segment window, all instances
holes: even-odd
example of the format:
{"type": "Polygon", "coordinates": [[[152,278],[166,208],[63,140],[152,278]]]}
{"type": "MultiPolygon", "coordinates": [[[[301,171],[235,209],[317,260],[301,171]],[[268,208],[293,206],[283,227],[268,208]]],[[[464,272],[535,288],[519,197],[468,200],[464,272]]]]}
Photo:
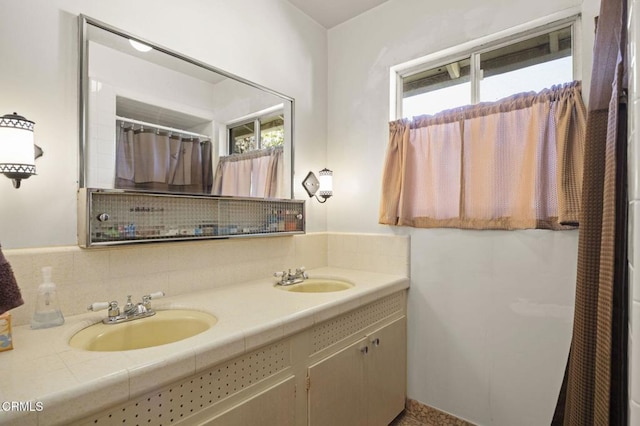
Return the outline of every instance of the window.
{"type": "Polygon", "coordinates": [[[573,17],[568,19],[524,32],[477,45],[441,59],[426,60],[409,68],[398,67],[399,89],[396,119],[402,117],[408,118],[426,114],[432,115],[440,111],[469,104],[496,101],[516,93],[541,90],[559,84],[572,81],[579,77],[574,74],[576,58],[574,42],[576,38],[574,34],[578,17],[573,17]]]}
{"type": "Polygon", "coordinates": [[[580,216],[586,111],[582,99],[576,52],[577,17],[572,17],[542,27],[528,24],[525,32],[521,28],[430,56],[417,61],[392,68],[392,97],[393,101],[388,144],[383,173],[379,223],[384,224],[427,228],[450,227],[466,229],[525,229],[536,228],[560,230],[576,227],[580,216]]]}
{"type": "Polygon", "coordinates": [[[238,154],[261,149],[280,146],[284,146],[284,119],[282,111],[260,116],[230,125],[228,127],[229,154],[238,154]]]}
{"type": "Polygon", "coordinates": [[[284,179],[285,160],[284,149],[285,140],[284,123],[284,111],[281,104],[278,108],[261,111],[228,124],[226,128],[228,141],[227,146],[227,154],[220,157],[214,177],[212,194],[217,195],[253,197],[281,198],[284,179]]]}

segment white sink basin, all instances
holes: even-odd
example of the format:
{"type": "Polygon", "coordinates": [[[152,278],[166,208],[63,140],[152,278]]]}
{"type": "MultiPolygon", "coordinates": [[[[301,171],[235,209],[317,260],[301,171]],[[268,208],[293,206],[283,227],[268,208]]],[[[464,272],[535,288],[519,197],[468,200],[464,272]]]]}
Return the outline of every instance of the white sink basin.
{"type": "Polygon", "coordinates": [[[347,290],[354,287],[354,284],[343,280],[316,278],[310,278],[300,283],[286,286],[278,285],[276,283],[275,287],[281,290],[291,292],[314,293],[320,293],[342,291],[347,290]]]}
{"type": "Polygon", "coordinates": [[[192,310],[175,309],[157,311],[154,316],[116,324],[108,324],[98,323],[83,329],[73,335],[69,342],[71,347],[91,351],[124,351],[152,347],[179,341],[206,331],[217,323],[217,317],[204,312],[192,310]]]}

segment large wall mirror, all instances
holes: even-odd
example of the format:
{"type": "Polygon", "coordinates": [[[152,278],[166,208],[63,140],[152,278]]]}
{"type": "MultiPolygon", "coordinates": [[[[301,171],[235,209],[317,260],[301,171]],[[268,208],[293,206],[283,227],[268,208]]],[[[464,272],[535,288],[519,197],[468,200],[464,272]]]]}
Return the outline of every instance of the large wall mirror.
{"type": "Polygon", "coordinates": [[[293,148],[293,99],[90,18],[80,15],[81,114],[80,123],[80,187],[267,198],[292,198],[293,148]]]}

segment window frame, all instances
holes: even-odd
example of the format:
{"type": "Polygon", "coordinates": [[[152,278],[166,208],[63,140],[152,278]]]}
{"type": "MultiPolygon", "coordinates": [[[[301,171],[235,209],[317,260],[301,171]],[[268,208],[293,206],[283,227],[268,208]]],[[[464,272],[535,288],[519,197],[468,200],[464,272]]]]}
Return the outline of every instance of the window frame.
{"type": "Polygon", "coordinates": [[[403,100],[403,79],[417,73],[458,61],[470,58],[471,104],[478,103],[480,96],[480,54],[493,50],[566,27],[571,27],[573,75],[574,80],[582,80],[582,74],[581,61],[582,57],[581,14],[579,10],[572,9],[516,26],[509,29],[446,49],[394,66],[390,67],[390,121],[403,118],[402,104],[403,100]]]}
{"type": "Polygon", "coordinates": [[[234,146],[235,142],[232,136],[233,130],[237,128],[248,124],[253,123],[254,128],[253,132],[253,136],[255,140],[256,146],[255,150],[260,149],[261,142],[260,139],[260,117],[249,119],[233,123],[234,124],[228,124],[226,129],[227,143],[227,155],[230,155],[234,153],[234,146]]]}
{"type": "MultiPolygon", "coordinates": [[[[232,155],[234,150],[234,141],[232,137],[232,131],[236,128],[251,123],[254,125],[254,130],[253,134],[256,142],[256,148],[250,151],[263,149],[262,142],[262,119],[276,114],[280,114],[284,116],[285,112],[282,104],[274,107],[237,119],[226,124],[226,148],[227,152],[226,155],[232,155]]],[[[286,142],[286,138],[283,142],[283,147],[286,142]]]]}

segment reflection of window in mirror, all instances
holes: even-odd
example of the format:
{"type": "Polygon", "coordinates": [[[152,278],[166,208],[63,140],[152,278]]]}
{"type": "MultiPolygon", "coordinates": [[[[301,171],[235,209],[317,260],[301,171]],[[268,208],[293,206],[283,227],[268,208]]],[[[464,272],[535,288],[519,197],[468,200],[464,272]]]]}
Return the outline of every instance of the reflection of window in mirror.
{"type": "Polygon", "coordinates": [[[227,155],[220,157],[218,165],[215,172],[212,193],[216,195],[281,198],[285,167],[284,163],[285,125],[283,104],[282,105],[239,118],[227,124],[226,128],[227,142],[227,155]]]}
{"type": "Polygon", "coordinates": [[[284,122],[283,111],[276,111],[231,124],[227,126],[228,132],[228,149],[229,154],[239,154],[255,150],[267,148],[271,148],[284,145],[284,122]]]}

